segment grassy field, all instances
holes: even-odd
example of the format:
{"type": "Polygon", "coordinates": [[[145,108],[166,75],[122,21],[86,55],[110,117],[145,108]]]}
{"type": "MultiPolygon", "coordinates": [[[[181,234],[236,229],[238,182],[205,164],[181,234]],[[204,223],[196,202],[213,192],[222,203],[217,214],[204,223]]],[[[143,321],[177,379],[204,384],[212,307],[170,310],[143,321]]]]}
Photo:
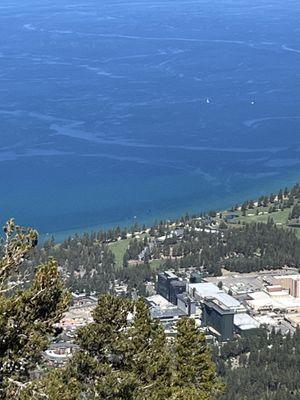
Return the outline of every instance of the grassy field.
{"type": "Polygon", "coordinates": [[[264,222],[266,223],[270,217],[278,224],[286,225],[288,220],[288,217],[291,211],[291,209],[286,209],[282,211],[272,212],[274,213],[268,213],[268,208],[261,207],[251,210],[247,210],[247,215],[243,217],[241,213],[239,213],[238,219],[242,222],[264,222]],[[258,210],[259,214],[257,216],[256,214],[256,210],[258,210]]]}
{"type": "Polygon", "coordinates": [[[151,260],[150,263],[151,268],[155,269],[159,269],[163,262],[163,260],[151,260]]]}
{"type": "Polygon", "coordinates": [[[115,255],[116,263],[117,268],[122,268],[123,264],[123,257],[131,239],[124,239],[119,241],[118,241],[111,244],[109,246],[110,249],[113,253],[115,255]]]}
{"type": "MultiPolygon", "coordinates": [[[[122,268],[123,266],[123,257],[125,253],[126,249],[127,249],[131,239],[122,239],[109,245],[110,250],[112,251],[115,256],[116,262],[116,267],[118,268],[122,268]]],[[[163,260],[151,260],[150,263],[151,268],[155,269],[159,269],[160,265],[162,264],[163,260]]],[[[143,239],[143,236],[139,237],[143,239]]]]}
{"type": "MultiPolygon", "coordinates": [[[[131,240],[134,240],[132,239],[123,239],[116,242],[109,244],[109,247],[115,256],[117,269],[118,268],[122,268],[123,266],[123,259],[125,252],[127,249],[131,240]]],[[[144,239],[145,235],[146,234],[141,234],[143,235],[137,236],[138,240],[140,240],[144,239]]]]}
{"type": "MultiPolygon", "coordinates": [[[[254,207],[256,208],[247,211],[245,216],[243,216],[241,211],[227,212],[223,214],[224,216],[227,214],[234,214],[238,216],[233,221],[239,221],[242,223],[261,222],[266,223],[270,217],[272,218],[276,224],[280,225],[286,228],[288,228],[287,224],[289,215],[293,208],[288,208],[282,211],[272,212],[274,213],[268,213],[269,207],[254,207]],[[258,215],[256,214],[258,209],[258,215]]],[[[297,235],[300,239],[300,228],[294,228],[297,235]]]]}

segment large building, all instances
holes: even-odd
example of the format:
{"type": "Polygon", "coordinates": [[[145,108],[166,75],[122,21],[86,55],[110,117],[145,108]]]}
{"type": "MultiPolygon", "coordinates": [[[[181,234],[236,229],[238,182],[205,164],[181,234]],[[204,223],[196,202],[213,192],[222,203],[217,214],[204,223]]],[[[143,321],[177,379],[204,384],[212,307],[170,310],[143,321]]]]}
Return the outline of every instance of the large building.
{"type": "Polygon", "coordinates": [[[274,277],[279,285],[281,285],[283,289],[289,290],[289,294],[295,298],[299,298],[300,296],[300,275],[282,275],[274,277]]]}
{"type": "Polygon", "coordinates": [[[293,313],[300,313],[300,298],[291,296],[288,289],[282,289],[282,287],[278,285],[274,286],[268,287],[266,291],[252,293],[248,295],[249,299],[246,302],[254,314],[265,314],[273,312],[277,313],[281,315],[293,313]]]}
{"type": "Polygon", "coordinates": [[[212,283],[208,282],[203,282],[201,283],[189,284],[189,294],[193,296],[195,300],[201,303],[207,298],[213,298],[235,313],[245,313],[246,309],[240,302],[233,297],[226,293],[222,290],[216,285],[212,283]]]}
{"type": "Polygon", "coordinates": [[[171,282],[174,281],[178,280],[178,278],[174,273],[167,271],[165,272],[161,272],[158,274],[157,289],[157,293],[159,294],[169,301],[170,285],[171,282]]]}
{"type": "Polygon", "coordinates": [[[210,331],[213,334],[221,341],[226,341],[232,339],[234,332],[234,315],[243,314],[246,312],[246,307],[233,297],[226,293],[218,286],[210,282],[202,282],[200,283],[189,284],[189,294],[198,302],[202,305],[202,322],[210,331]]]}
{"type": "Polygon", "coordinates": [[[173,273],[169,271],[165,271],[158,274],[157,290],[158,294],[159,294],[172,303],[172,304],[177,305],[177,296],[180,294],[184,293],[186,290],[186,283],[183,281],[179,280],[179,278],[173,273]]]}
{"type": "Polygon", "coordinates": [[[159,320],[164,328],[165,332],[168,337],[173,337],[176,333],[176,327],[178,320],[182,317],[187,315],[186,311],[176,306],[171,303],[161,295],[157,294],[146,298],[146,301],[150,309],[150,313],[152,318],[159,320]]]}
{"type": "Polygon", "coordinates": [[[233,338],[234,330],[234,311],[230,309],[225,306],[220,302],[213,298],[207,298],[203,303],[203,325],[207,327],[210,331],[222,341],[226,341],[233,338]]]}

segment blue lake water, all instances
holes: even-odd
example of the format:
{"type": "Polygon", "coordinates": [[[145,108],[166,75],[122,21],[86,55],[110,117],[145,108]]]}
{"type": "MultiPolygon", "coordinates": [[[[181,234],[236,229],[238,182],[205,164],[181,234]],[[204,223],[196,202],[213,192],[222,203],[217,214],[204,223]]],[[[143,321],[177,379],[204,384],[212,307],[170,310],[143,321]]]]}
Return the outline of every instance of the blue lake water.
{"type": "Polygon", "coordinates": [[[33,225],[44,233],[80,230],[93,226],[128,225],[135,220],[149,222],[157,218],[170,218],[186,212],[225,207],[244,198],[254,197],[300,180],[300,5],[299,0],[54,0],[0,0],[0,208],[1,222],[13,215],[19,223],[33,225]]]}

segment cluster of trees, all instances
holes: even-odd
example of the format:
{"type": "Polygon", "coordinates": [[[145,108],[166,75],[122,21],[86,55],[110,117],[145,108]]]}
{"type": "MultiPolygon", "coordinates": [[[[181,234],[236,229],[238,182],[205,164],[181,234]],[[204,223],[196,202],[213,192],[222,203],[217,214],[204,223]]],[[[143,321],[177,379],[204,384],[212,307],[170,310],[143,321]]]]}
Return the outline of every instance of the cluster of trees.
{"type": "Polygon", "coordinates": [[[114,255],[107,244],[100,243],[94,234],[86,234],[67,239],[57,246],[52,239],[34,250],[32,256],[32,264],[44,263],[50,256],[57,260],[67,285],[72,291],[104,293],[113,292],[113,285],[116,280],[126,283],[130,293],[134,290],[141,295],[145,295],[145,283],[155,279],[155,273],[150,267],[149,260],[157,258],[162,259],[162,269],[172,268],[177,269],[193,267],[204,270],[211,275],[220,275],[222,266],[231,271],[242,272],[258,271],[263,269],[280,268],[286,266],[295,267],[300,266],[300,241],[292,231],[276,226],[271,218],[267,223],[255,223],[244,225],[238,229],[233,227],[212,233],[208,231],[202,221],[191,222],[184,229],[183,237],[177,238],[175,237],[162,243],[155,240],[155,237],[146,236],[142,239],[132,238],[124,256],[123,268],[116,268],[114,255]],[[143,260],[137,265],[129,265],[130,260],[136,260],[144,250],[143,260]]]}
{"type": "Polygon", "coordinates": [[[229,271],[246,272],[257,271],[262,269],[281,268],[285,266],[294,267],[300,266],[300,241],[296,236],[293,231],[278,227],[274,223],[271,218],[267,223],[248,224],[241,231],[233,230],[227,231],[225,235],[226,243],[226,258],[224,261],[224,265],[229,271]]]}
{"type": "MultiPolygon", "coordinates": [[[[106,293],[113,293],[115,282],[122,282],[128,285],[128,297],[133,291],[142,296],[146,295],[146,283],[155,279],[155,271],[151,269],[147,261],[143,262],[138,265],[132,265],[128,268],[119,268],[116,266],[115,257],[108,244],[104,244],[97,239],[97,234],[93,233],[90,234],[86,233],[81,236],[77,235],[68,238],[60,244],[56,244],[53,239],[50,240],[32,250],[30,258],[26,263],[29,266],[43,263],[51,257],[57,260],[61,272],[66,285],[71,291],[76,292],[95,293],[99,294],[106,293]]],[[[136,260],[137,256],[147,243],[147,239],[140,241],[133,239],[130,242],[128,259],[132,257],[136,260]]],[[[124,266],[128,266],[128,261],[124,266]]]]}
{"type": "MultiPolygon", "coordinates": [[[[135,223],[135,224],[128,228],[122,228],[118,226],[117,227],[106,230],[107,231],[101,230],[96,233],[97,232],[92,233],[91,236],[93,240],[103,244],[114,242],[120,239],[126,239],[128,236],[133,238],[136,232],[144,231],[146,228],[144,224],[142,228],[138,223],[135,223]]],[[[75,235],[76,238],[80,237],[77,235],[75,235]]]]}
{"type": "Polygon", "coordinates": [[[210,233],[203,230],[185,230],[183,239],[173,246],[166,244],[169,254],[172,254],[173,258],[166,261],[164,266],[178,268],[197,267],[205,270],[210,274],[219,275],[222,266],[231,271],[242,272],[248,272],[274,268],[281,268],[285,266],[295,267],[300,266],[300,241],[292,230],[288,230],[277,226],[270,218],[267,223],[255,223],[244,225],[239,229],[233,228],[229,228],[216,233],[210,233]]]}
{"type": "Polygon", "coordinates": [[[259,197],[259,199],[255,201],[253,200],[247,200],[240,205],[236,204],[232,209],[232,211],[237,211],[240,207],[243,213],[247,210],[251,210],[255,208],[255,203],[257,203],[258,207],[270,207],[268,211],[272,212],[289,208],[294,205],[295,200],[300,199],[300,183],[296,183],[291,189],[286,188],[284,189],[280,189],[278,193],[275,194],[273,193],[268,196],[266,195],[259,197]]]}
{"type": "Polygon", "coordinates": [[[227,343],[220,348],[215,348],[215,357],[217,361],[219,374],[223,377],[227,385],[227,392],[221,396],[219,400],[251,400],[255,399],[260,400],[296,400],[300,398],[300,331],[298,328],[292,337],[289,333],[285,338],[279,333],[273,332],[269,334],[266,330],[262,329],[254,334],[240,338],[235,341],[227,343]]]}
{"type": "MultiPolygon", "coordinates": [[[[55,324],[59,322],[68,305],[70,297],[64,286],[59,274],[57,263],[52,259],[35,268],[32,280],[28,281],[32,271],[21,267],[24,259],[37,243],[37,233],[31,229],[24,229],[16,226],[11,219],[5,227],[5,239],[1,250],[0,267],[0,391],[0,398],[4,400],[16,398],[26,386],[42,361],[42,351],[46,349],[50,338],[60,333],[55,324]]],[[[34,394],[31,398],[35,398],[34,394]]]]}
{"type": "Polygon", "coordinates": [[[51,257],[56,259],[68,287],[73,291],[92,293],[92,292],[103,293],[110,291],[112,283],[116,278],[115,258],[108,246],[103,244],[97,239],[97,235],[93,233],[88,235],[87,233],[81,236],[76,235],[68,238],[63,242],[57,245],[52,238],[41,246],[35,248],[31,255],[29,264],[36,265],[45,262],[51,257]]]}
{"type": "MultiPolygon", "coordinates": [[[[132,239],[129,243],[128,247],[125,252],[123,259],[123,266],[126,267],[128,266],[128,261],[131,260],[139,261],[139,257],[143,251],[147,251],[148,245],[148,239],[146,235],[143,240],[139,240],[136,238],[132,239]]],[[[146,258],[145,256],[142,258],[146,258]]]]}
{"type": "Polygon", "coordinates": [[[181,319],[177,325],[177,336],[175,340],[168,342],[161,325],[150,318],[149,311],[144,301],[140,299],[135,302],[109,295],[105,295],[100,298],[97,306],[93,314],[94,322],[82,328],[78,332],[77,339],[80,349],[65,367],[50,372],[37,381],[33,381],[23,392],[21,399],[31,399],[35,392],[41,395],[33,398],[38,400],[46,397],[50,400],[66,399],[71,400],[91,399],[120,400],[214,400],[223,391],[224,387],[216,373],[216,367],[212,359],[210,351],[205,342],[204,334],[199,332],[194,320],[187,318],[181,319]],[[129,322],[129,314],[133,314],[133,319],[129,322]]]}
{"type": "Polygon", "coordinates": [[[200,332],[194,319],[184,318],[177,323],[177,338],[168,342],[163,327],[157,322],[152,320],[147,305],[142,298],[135,301],[106,294],[99,298],[98,304],[93,313],[93,322],[77,330],[76,341],[80,348],[64,367],[47,369],[43,368],[42,353],[47,347],[50,339],[59,333],[57,325],[68,305],[70,297],[62,282],[56,262],[52,259],[35,269],[33,281],[28,282],[26,269],[21,268],[22,263],[37,243],[37,233],[33,230],[20,228],[10,220],[5,228],[5,240],[0,261],[0,397],[4,400],[14,399],[19,400],[93,400],[97,399],[110,400],[214,400],[225,390],[216,373],[216,367],[206,343],[204,334],[200,332]]]}
{"type": "Polygon", "coordinates": [[[122,282],[127,283],[127,293],[130,298],[132,293],[136,293],[141,296],[147,296],[146,287],[146,282],[154,282],[156,277],[156,271],[152,268],[148,262],[144,262],[144,263],[136,265],[132,265],[128,268],[125,268],[118,270],[117,275],[118,279],[122,282]]]}

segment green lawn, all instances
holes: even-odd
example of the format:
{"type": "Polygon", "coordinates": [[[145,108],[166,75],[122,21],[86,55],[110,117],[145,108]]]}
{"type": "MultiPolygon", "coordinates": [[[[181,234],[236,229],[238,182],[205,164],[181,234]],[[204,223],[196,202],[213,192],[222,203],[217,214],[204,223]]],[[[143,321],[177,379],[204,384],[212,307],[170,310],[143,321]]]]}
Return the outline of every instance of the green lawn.
{"type": "Polygon", "coordinates": [[[151,268],[155,269],[159,269],[162,264],[164,260],[151,260],[150,263],[151,268]]]}
{"type": "Polygon", "coordinates": [[[113,253],[115,255],[116,263],[117,268],[122,268],[123,264],[123,257],[131,239],[122,239],[122,240],[112,243],[109,246],[110,249],[113,253]]]}
{"type": "MultiPolygon", "coordinates": [[[[116,262],[116,267],[118,268],[122,268],[123,266],[123,257],[127,248],[128,248],[130,241],[134,239],[129,238],[131,239],[123,239],[116,242],[114,242],[110,244],[109,245],[110,250],[112,251],[115,256],[116,262]]],[[[143,234],[139,236],[138,240],[140,240],[144,238],[145,236],[145,234],[143,234]]]]}
{"type": "MultiPolygon", "coordinates": [[[[252,210],[247,210],[246,216],[242,216],[242,212],[238,211],[230,212],[223,213],[224,217],[227,214],[235,214],[239,216],[232,221],[239,221],[242,223],[261,222],[266,223],[268,220],[268,218],[273,218],[274,222],[281,225],[286,228],[287,228],[288,217],[292,210],[292,208],[288,208],[282,211],[272,212],[274,213],[268,213],[269,207],[257,207],[252,210]],[[256,211],[258,209],[259,213],[263,213],[260,215],[256,215],[256,211]]],[[[294,228],[296,234],[300,239],[300,228],[294,228]]]]}
{"type": "Polygon", "coordinates": [[[274,213],[268,213],[268,207],[266,208],[260,207],[259,209],[258,207],[259,213],[264,213],[260,215],[256,215],[256,212],[257,208],[252,210],[247,210],[247,217],[243,216],[239,213],[240,215],[238,219],[242,222],[267,222],[267,221],[270,217],[278,224],[286,225],[288,220],[288,217],[291,211],[291,209],[286,209],[282,211],[272,212],[274,213]]]}

